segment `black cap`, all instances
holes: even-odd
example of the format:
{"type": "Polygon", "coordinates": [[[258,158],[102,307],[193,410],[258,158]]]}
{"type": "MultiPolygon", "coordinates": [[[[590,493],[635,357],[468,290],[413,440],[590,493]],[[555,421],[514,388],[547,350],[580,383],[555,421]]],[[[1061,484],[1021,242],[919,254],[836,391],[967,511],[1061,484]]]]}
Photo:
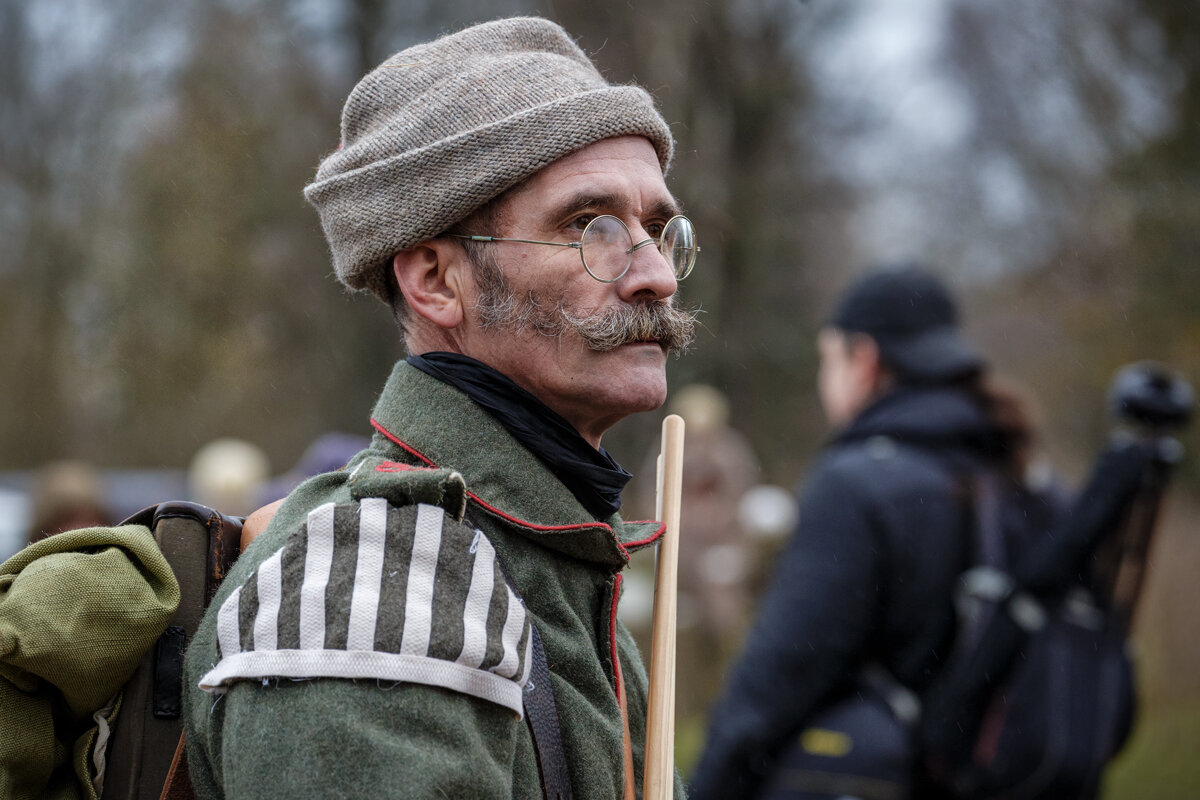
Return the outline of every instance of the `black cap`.
{"type": "Polygon", "coordinates": [[[844,332],[868,334],[879,347],[882,360],[901,381],[929,383],[951,382],[981,372],[985,362],[962,337],[959,330],[957,308],[948,288],[933,275],[917,267],[905,266],[873,271],[857,281],[843,295],[827,324],[844,332]]]}

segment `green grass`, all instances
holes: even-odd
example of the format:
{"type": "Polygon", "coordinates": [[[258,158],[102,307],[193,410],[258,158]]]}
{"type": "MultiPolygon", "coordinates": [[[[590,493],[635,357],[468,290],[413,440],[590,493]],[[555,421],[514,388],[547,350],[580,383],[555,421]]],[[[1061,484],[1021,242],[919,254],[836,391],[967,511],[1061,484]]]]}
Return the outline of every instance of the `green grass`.
{"type": "Polygon", "coordinates": [[[688,780],[701,754],[707,733],[707,723],[702,715],[693,714],[676,720],[674,743],[675,749],[675,763],[681,775],[688,780]]]}
{"type": "MultiPolygon", "coordinates": [[[[1171,708],[1161,707],[1143,709],[1133,735],[1123,751],[1106,772],[1103,800],[1197,800],[1200,796],[1200,700],[1191,700],[1171,708]]],[[[675,742],[677,765],[686,779],[699,755],[705,732],[703,721],[700,717],[691,717],[677,722],[675,742]]]]}
{"type": "Polygon", "coordinates": [[[1107,772],[1103,800],[1196,800],[1200,795],[1200,701],[1192,700],[1170,708],[1164,707],[1144,709],[1129,743],[1107,772]]]}

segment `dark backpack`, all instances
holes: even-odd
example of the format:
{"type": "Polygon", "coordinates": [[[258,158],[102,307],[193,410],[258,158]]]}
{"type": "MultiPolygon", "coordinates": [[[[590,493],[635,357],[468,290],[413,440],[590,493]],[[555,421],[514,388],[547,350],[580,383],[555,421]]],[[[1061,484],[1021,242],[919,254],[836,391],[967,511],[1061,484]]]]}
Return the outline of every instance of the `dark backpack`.
{"type": "MultiPolygon", "coordinates": [[[[940,675],[922,699],[923,714],[916,732],[923,780],[958,798],[1002,798],[1012,800],[1093,798],[1097,795],[1102,771],[1128,736],[1136,703],[1132,667],[1128,657],[1124,624],[1081,574],[1046,596],[1034,596],[1013,575],[1011,534],[1000,525],[1005,488],[993,474],[981,473],[974,478],[976,517],[973,566],[961,575],[958,597],[959,623],[954,649],[940,675]]],[[[1018,546],[1029,549],[1056,531],[1027,531],[1018,546]]]]}
{"type": "Polygon", "coordinates": [[[825,798],[868,800],[951,797],[961,800],[1065,800],[1096,797],[1101,772],[1128,736],[1134,710],[1134,685],[1123,620],[1111,612],[1078,574],[1079,553],[1091,553],[1128,501],[1138,463],[1118,464],[1103,459],[1090,485],[1076,501],[1066,524],[1034,530],[1007,530],[1000,519],[1005,505],[1018,500],[994,472],[971,471],[965,480],[974,504],[972,561],[960,576],[959,617],[954,649],[930,687],[919,698],[876,664],[865,665],[854,690],[814,714],[780,758],[759,800],[819,800],[825,798]],[[1009,551],[1021,554],[1020,564],[1010,565],[1009,551]]]}

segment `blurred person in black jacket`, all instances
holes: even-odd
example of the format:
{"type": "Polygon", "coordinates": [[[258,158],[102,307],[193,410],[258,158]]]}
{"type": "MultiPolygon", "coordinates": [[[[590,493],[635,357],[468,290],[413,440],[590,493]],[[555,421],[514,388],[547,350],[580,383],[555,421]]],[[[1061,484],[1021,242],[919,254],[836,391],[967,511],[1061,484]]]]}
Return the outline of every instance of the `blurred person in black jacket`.
{"type": "MultiPolygon", "coordinates": [[[[927,271],[908,266],[871,272],[847,290],[818,336],[820,400],[835,432],[803,488],[797,531],[782,554],[746,646],[711,717],[705,750],[692,777],[691,799],[752,798],[760,793],[781,754],[815,712],[853,691],[864,664],[877,664],[918,695],[927,686],[951,647],[956,625],[954,598],[956,580],[969,559],[971,512],[962,477],[972,465],[996,468],[1018,481],[1026,478],[1032,427],[1024,402],[987,382],[984,359],[960,335],[956,305],[947,288],[927,271]]],[[[1028,494],[1029,506],[1005,512],[1050,517],[1058,513],[1043,495],[1028,494]]]]}

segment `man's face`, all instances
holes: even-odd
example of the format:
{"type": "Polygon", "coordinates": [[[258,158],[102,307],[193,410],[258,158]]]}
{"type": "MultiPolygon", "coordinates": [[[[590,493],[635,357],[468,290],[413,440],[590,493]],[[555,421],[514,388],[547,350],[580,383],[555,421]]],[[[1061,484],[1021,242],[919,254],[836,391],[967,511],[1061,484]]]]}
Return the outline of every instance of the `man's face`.
{"type": "Polygon", "coordinates": [[[881,377],[877,350],[872,340],[864,336],[849,337],[841,331],[831,328],[825,328],[819,332],[817,346],[820,362],[818,373],[818,394],[829,423],[836,428],[844,427],[866,407],[877,391],[881,377]]]}
{"type": "MultiPolygon", "coordinates": [[[[665,361],[669,345],[685,345],[691,334],[690,318],[668,310],[677,285],[671,268],[656,247],[636,249],[628,272],[614,283],[599,282],[587,274],[576,249],[510,242],[487,245],[503,279],[502,284],[479,287],[461,338],[464,352],[498,369],[568,420],[592,445],[598,445],[602,433],[627,414],[658,408],[666,398],[665,361]]],[[[510,196],[499,215],[503,229],[473,233],[555,242],[578,241],[583,228],[593,217],[607,213],[623,220],[637,243],[654,234],[679,210],[665,184],[654,148],[644,137],[623,137],[597,142],[546,167],[510,196]]]]}

